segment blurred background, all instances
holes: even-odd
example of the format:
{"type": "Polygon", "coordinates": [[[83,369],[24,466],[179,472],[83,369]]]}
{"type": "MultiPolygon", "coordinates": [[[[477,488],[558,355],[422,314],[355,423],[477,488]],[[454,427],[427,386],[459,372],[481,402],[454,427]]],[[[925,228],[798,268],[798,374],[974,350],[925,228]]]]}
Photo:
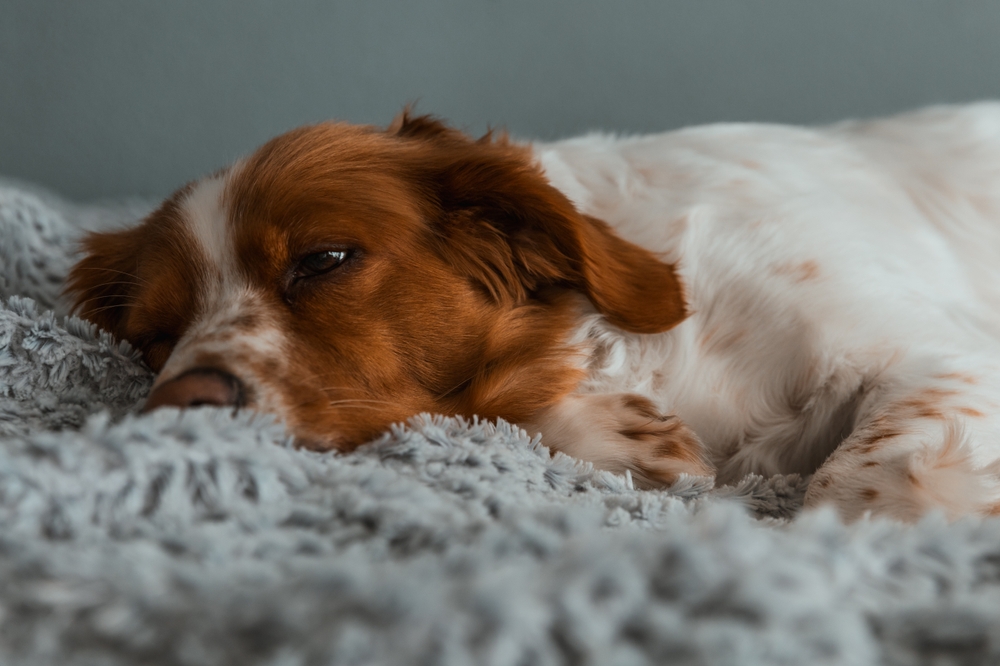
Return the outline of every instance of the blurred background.
{"type": "Polygon", "coordinates": [[[331,118],[383,125],[408,101],[473,133],[501,125],[519,137],[552,139],[598,128],[628,134],[719,121],[815,123],[888,113],[927,104],[1000,97],[1000,2],[989,0],[525,0],[167,0],[0,0],[0,175],[33,181],[80,200],[133,194],[163,196],[186,181],[225,164],[270,137],[296,125],[331,118]]]}

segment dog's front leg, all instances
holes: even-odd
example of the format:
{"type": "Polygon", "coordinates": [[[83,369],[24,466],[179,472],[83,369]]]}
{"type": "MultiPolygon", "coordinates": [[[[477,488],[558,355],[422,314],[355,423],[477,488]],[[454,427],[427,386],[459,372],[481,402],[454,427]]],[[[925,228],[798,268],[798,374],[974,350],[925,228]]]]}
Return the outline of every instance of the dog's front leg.
{"type": "Polygon", "coordinates": [[[637,487],[648,488],[669,486],[682,474],[697,476],[715,476],[715,470],[705,457],[702,444],[694,433],[675,416],[663,415],[649,399],[635,394],[573,394],[540,411],[529,423],[523,424],[530,432],[542,432],[542,443],[553,449],[590,462],[599,468],[620,473],[630,470],[637,487]]]}

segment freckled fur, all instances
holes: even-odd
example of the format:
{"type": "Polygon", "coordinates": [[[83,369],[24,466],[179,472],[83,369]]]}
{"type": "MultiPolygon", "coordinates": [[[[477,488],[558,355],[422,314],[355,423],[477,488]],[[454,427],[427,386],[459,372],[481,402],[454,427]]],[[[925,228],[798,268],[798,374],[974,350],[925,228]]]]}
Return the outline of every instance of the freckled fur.
{"type": "Polygon", "coordinates": [[[821,128],[724,124],[631,138],[593,135],[553,143],[517,144],[498,134],[472,140],[432,119],[404,114],[387,130],[332,123],[302,128],[275,139],[210,182],[224,185],[219,198],[196,183],[173,196],[137,230],[92,235],[68,283],[82,315],[136,344],[165,381],[191,363],[224,364],[254,385],[258,408],[279,412],[308,447],[348,449],[418,410],[501,416],[543,433],[544,443],[617,471],[631,470],[639,485],[663,485],[683,474],[715,474],[721,483],[749,474],[814,473],[806,504],[834,503],[847,519],[872,511],[910,521],[937,507],[951,516],[995,512],[1000,503],[1000,250],[1000,105],[978,104],[821,128]],[[302,257],[333,244],[357,247],[361,253],[329,278],[290,288],[290,267],[302,257]],[[218,199],[219,214],[191,221],[186,204],[208,212],[218,199]]]}

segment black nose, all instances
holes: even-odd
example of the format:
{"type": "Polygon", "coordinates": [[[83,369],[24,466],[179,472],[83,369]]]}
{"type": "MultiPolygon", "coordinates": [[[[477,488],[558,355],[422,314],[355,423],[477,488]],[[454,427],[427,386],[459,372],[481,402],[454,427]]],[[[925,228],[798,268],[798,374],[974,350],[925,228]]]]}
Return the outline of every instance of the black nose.
{"type": "Polygon", "coordinates": [[[200,406],[226,406],[241,407],[244,402],[244,388],[242,382],[235,376],[225,371],[213,368],[194,368],[154,388],[141,411],[146,412],[165,406],[184,408],[200,406]]]}

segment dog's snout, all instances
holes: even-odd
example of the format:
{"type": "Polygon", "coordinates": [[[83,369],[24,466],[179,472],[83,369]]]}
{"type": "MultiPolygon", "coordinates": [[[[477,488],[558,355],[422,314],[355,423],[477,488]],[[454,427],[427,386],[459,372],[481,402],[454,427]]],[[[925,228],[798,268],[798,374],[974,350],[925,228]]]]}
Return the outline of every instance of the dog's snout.
{"type": "Polygon", "coordinates": [[[242,382],[232,374],[215,368],[194,368],[156,387],[148,397],[142,411],[146,412],[165,406],[185,408],[198,406],[241,407],[244,402],[244,388],[242,382]]]}

